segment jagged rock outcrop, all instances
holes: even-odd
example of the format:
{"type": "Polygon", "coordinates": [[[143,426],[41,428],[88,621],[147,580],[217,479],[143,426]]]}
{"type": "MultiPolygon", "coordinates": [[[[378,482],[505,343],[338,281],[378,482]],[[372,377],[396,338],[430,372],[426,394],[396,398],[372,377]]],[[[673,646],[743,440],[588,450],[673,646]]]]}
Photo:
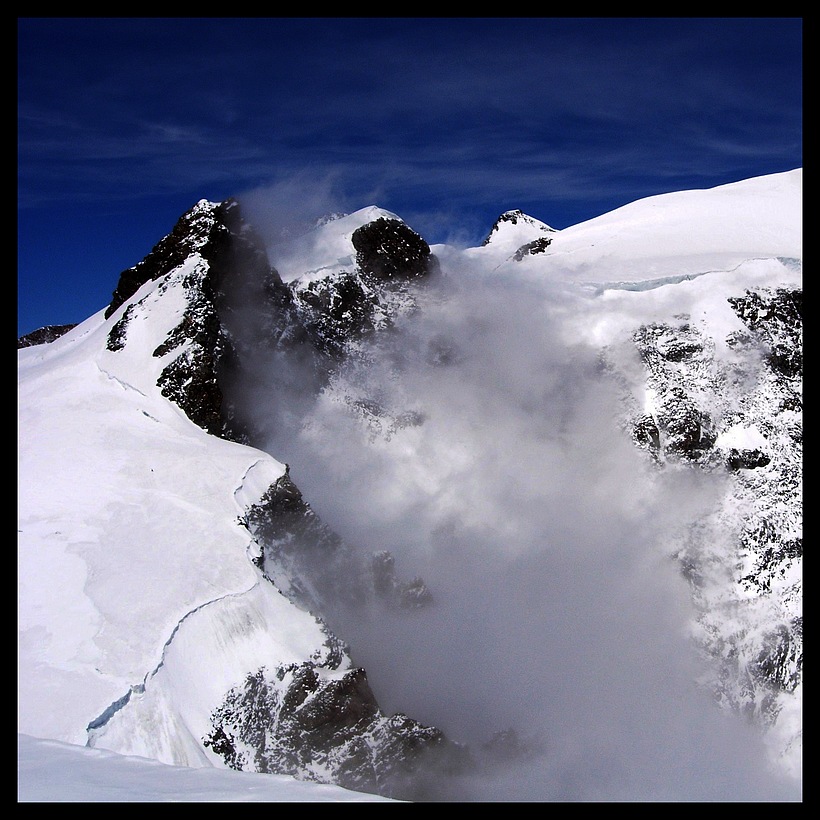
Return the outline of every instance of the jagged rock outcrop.
{"type": "Polygon", "coordinates": [[[356,265],[349,270],[343,270],[303,283],[297,280],[291,286],[296,313],[311,341],[320,352],[338,360],[351,352],[351,347],[373,331],[390,327],[397,317],[413,310],[415,306],[412,289],[414,283],[436,274],[439,270],[439,263],[425,240],[400,220],[382,217],[363,225],[353,232],[351,239],[355,253],[356,265]]]}
{"type": "Polygon", "coordinates": [[[710,357],[709,342],[687,321],[683,320],[676,326],[660,323],[642,326],[632,336],[647,370],[647,388],[657,397],[652,416],[643,415],[636,420],[632,436],[635,441],[650,450],[656,458],[662,455],[666,459],[683,459],[696,462],[708,457],[715,440],[712,420],[708,412],[698,407],[696,401],[687,389],[690,382],[690,369],[709,380],[703,362],[710,357]]]}
{"type": "Polygon", "coordinates": [[[792,693],[802,680],[802,292],[794,288],[752,290],[728,301],[748,330],[731,334],[726,341],[738,356],[731,362],[715,356],[715,340],[704,336],[685,315],[677,317],[677,323],[658,323],[642,326],[633,337],[647,372],[646,385],[652,407],[633,418],[632,439],[659,464],[727,472],[726,494],[716,500],[713,512],[686,533],[677,555],[699,610],[698,641],[720,668],[714,691],[722,703],[771,726],[786,703],[780,695],[792,693]]]}
{"type": "Polygon", "coordinates": [[[398,578],[395,568],[395,558],[389,551],[384,550],[373,554],[371,561],[371,568],[374,592],[377,598],[392,606],[408,609],[419,609],[432,603],[432,595],[423,579],[416,577],[404,583],[398,578]]]}
{"type": "MultiPolygon", "coordinates": [[[[218,205],[202,200],[181,217],[169,235],[159,242],[143,261],[122,273],[105,317],[110,317],[147,282],[165,278],[165,286],[178,279],[185,293],[185,309],[180,321],[153,353],[156,358],[170,358],[157,381],[163,395],[180,406],[192,421],[210,433],[228,438],[241,439],[241,433],[233,428],[231,414],[225,404],[219,373],[230,366],[234,354],[232,338],[223,319],[235,301],[242,298],[253,283],[263,283],[270,289],[284,291],[281,281],[269,264],[262,242],[243,222],[238,203],[232,199],[218,205]]],[[[108,349],[115,353],[127,344],[128,327],[138,303],[131,302],[109,332],[108,349]]]]}
{"type": "MultiPolygon", "coordinates": [[[[802,377],[803,354],[802,345],[802,291],[779,288],[772,291],[755,292],[747,290],[744,296],[730,299],[732,307],[766,349],[766,356],[770,366],[785,378],[791,380],[802,377]]],[[[742,339],[735,338],[735,343],[743,343],[742,339]]]]}
{"type": "MultiPolygon", "coordinates": [[[[148,281],[163,280],[160,287],[179,284],[185,292],[185,309],[181,319],[152,354],[157,358],[169,358],[158,380],[163,395],[178,405],[194,423],[214,435],[246,443],[253,436],[228,394],[236,391],[247,376],[249,357],[259,347],[292,349],[309,346],[309,335],[298,317],[291,293],[269,262],[262,239],[244,221],[239,204],[233,199],[219,204],[202,200],[180,218],[171,233],[155,246],[141,263],[123,272],[106,315],[111,316],[148,281]]],[[[128,328],[139,302],[130,302],[109,331],[108,349],[115,352],[127,344],[128,328]]]]}
{"type": "Polygon", "coordinates": [[[218,290],[221,278],[235,270],[259,267],[269,269],[263,246],[244,224],[237,200],[229,199],[222,203],[211,203],[202,199],[179,219],[169,234],[161,240],[141,262],[121,273],[110,304],[105,313],[106,318],[110,318],[120,306],[134,295],[144,283],[156,280],[182,265],[195,255],[200,255],[208,262],[213,274],[209,282],[213,294],[218,290]]]}
{"type": "Polygon", "coordinates": [[[334,358],[342,357],[351,341],[358,340],[367,332],[384,323],[382,305],[379,292],[369,287],[360,271],[344,271],[335,276],[313,281],[294,292],[294,300],[300,318],[312,342],[320,352],[334,358]]]}
{"type": "Polygon", "coordinates": [[[17,344],[18,349],[37,345],[50,343],[61,337],[74,328],[77,324],[67,324],[63,325],[48,325],[19,337],[17,344]]]}
{"type": "Polygon", "coordinates": [[[401,221],[382,217],[361,227],[353,233],[352,240],[356,253],[357,264],[362,272],[378,280],[410,279],[427,275],[437,269],[437,259],[431,254],[429,246],[418,234],[401,221]]]}
{"type": "Polygon", "coordinates": [[[285,594],[301,606],[312,611],[319,611],[320,602],[326,598],[348,604],[360,600],[365,590],[360,573],[351,570],[351,565],[355,562],[351,551],[338,535],[321,521],[304,499],[300,491],[286,473],[269,488],[258,502],[247,509],[243,522],[258,544],[260,551],[255,561],[264,574],[285,594]]]}
{"type": "Polygon", "coordinates": [[[329,604],[357,608],[373,603],[406,609],[417,609],[432,603],[432,595],[421,577],[400,582],[395,570],[395,559],[388,550],[381,551],[368,558],[357,552],[324,523],[304,499],[300,491],[286,473],[269,488],[257,504],[250,506],[243,521],[261,549],[255,561],[265,575],[285,594],[304,608],[319,612],[326,610],[329,604]]]}
{"type": "Polygon", "coordinates": [[[542,253],[552,244],[552,239],[548,237],[541,237],[523,245],[517,250],[513,256],[514,261],[522,261],[525,256],[542,253]]]}
{"type": "Polygon", "coordinates": [[[467,749],[448,740],[440,730],[422,725],[403,714],[385,716],[378,706],[363,669],[355,668],[334,676],[308,662],[270,671],[263,669],[248,675],[243,685],[230,691],[213,716],[213,729],[204,741],[234,769],[264,773],[288,774],[301,779],[335,783],[348,788],[403,799],[430,799],[426,784],[429,775],[454,775],[466,771],[473,763],[467,749]]]}

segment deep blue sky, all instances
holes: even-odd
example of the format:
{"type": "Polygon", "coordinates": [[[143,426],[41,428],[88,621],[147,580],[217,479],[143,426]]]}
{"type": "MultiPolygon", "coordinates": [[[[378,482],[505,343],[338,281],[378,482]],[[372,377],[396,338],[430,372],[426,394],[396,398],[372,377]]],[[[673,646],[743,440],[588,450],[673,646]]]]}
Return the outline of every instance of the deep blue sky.
{"type": "Polygon", "coordinates": [[[303,218],[375,204],[395,212],[432,243],[479,244],[501,212],[517,207],[560,230],[644,197],[676,190],[708,187],[802,166],[802,18],[18,18],[18,336],[43,325],[79,322],[107,305],[122,270],[139,262],[196,200],[244,196],[276,224],[288,210],[303,218]]]}

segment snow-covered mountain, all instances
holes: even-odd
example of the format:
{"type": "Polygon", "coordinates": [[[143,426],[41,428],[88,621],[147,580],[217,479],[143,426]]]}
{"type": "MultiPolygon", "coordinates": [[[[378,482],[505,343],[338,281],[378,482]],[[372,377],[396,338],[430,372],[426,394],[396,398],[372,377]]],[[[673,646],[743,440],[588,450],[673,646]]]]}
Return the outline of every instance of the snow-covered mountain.
{"type": "Polygon", "coordinates": [[[479,248],[432,247],[397,215],[374,206],[323,221],[308,232],[268,248],[236,201],[197,203],[139,264],[121,274],[110,306],[75,327],[54,328],[18,344],[19,733],[180,766],[275,774],[401,799],[795,799],[800,790],[802,711],[802,172],[797,170],[711,189],[653,196],[561,232],[517,210],[503,213],[479,248]]]}

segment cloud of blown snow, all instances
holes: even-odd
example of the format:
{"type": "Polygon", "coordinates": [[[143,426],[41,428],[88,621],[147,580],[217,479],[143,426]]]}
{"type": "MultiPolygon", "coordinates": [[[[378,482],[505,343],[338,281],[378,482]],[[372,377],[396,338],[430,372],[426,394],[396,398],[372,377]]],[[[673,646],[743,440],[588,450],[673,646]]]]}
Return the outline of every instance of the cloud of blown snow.
{"type": "Polygon", "coordinates": [[[293,237],[311,228],[319,217],[347,210],[346,197],[339,191],[338,180],[331,171],[315,174],[304,170],[301,174],[294,174],[260,187],[243,192],[239,197],[246,219],[269,241],[272,252],[293,237]]]}
{"type": "Polygon", "coordinates": [[[424,577],[435,603],[419,612],[328,610],[327,622],[351,646],[354,663],[364,666],[381,707],[442,728],[451,739],[470,745],[482,766],[480,775],[442,786],[444,796],[470,800],[731,800],[798,799],[797,790],[769,773],[763,745],[755,730],[720,712],[695,682],[704,670],[687,633],[694,614],[686,585],[672,558],[676,534],[705,510],[720,489],[720,477],[689,470],[659,472],[639,453],[619,426],[620,392],[601,365],[600,352],[566,335],[563,319],[589,307],[588,298],[547,286],[501,281],[472,263],[448,268],[420,291],[420,310],[366,346],[319,395],[305,395],[296,415],[257,385],[253,405],[264,409],[265,449],[291,465],[291,476],[319,516],[364,555],[390,549],[400,578],[424,577]]]}

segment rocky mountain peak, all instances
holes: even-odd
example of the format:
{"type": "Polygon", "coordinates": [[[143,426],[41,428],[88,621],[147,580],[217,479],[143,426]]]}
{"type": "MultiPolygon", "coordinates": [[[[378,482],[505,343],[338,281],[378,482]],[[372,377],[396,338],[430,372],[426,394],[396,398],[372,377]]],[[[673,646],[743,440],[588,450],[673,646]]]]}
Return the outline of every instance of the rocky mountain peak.
{"type": "Polygon", "coordinates": [[[521,240],[516,247],[520,247],[527,241],[535,241],[545,234],[556,233],[555,229],[526,214],[518,208],[501,213],[481,245],[485,246],[496,241],[502,236],[514,235],[521,240]]]}
{"type": "Polygon", "coordinates": [[[430,250],[428,243],[402,221],[382,217],[357,229],[352,236],[352,241],[357,253],[357,263],[361,270],[379,280],[424,276],[436,267],[436,261],[430,250]]]}
{"type": "Polygon", "coordinates": [[[157,358],[169,357],[158,382],[164,396],[179,405],[194,423],[211,433],[238,440],[242,435],[233,428],[230,409],[223,402],[223,375],[231,368],[235,355],[236,310],[239,306],[263,299],[287,298],[281,279],[269,263],[263,241],[244,221],[239,203],[231,198],[220,204],[201,200],[179,219],[170,233],[160,241],[140,263],[122,273],[105,318],[111,318],[124,304],[129,303],[109,331],[107,348],[114,353],[127,345],[130,322],[143,308],[132,299],[146,282],[161,280],[161,292],[183,292],[185,308],[180,320],[164,338],[157,339],[153,355],[157,358]]]}
{"type": "Polygon", "coordinates": [[[145,283],[157,279],[182,263],[194,253],[200,251],[208,242],[213,241],[215,231],[227,231],[227,226],[221,217],[234,209],[235,202],[229,201],[223,204],[216,204],[203,199],[198,202],[178,220],[171,232],[156,244],[150,253],[138,264],[122,272],[105,315],[107,319],[145,283]]]}

